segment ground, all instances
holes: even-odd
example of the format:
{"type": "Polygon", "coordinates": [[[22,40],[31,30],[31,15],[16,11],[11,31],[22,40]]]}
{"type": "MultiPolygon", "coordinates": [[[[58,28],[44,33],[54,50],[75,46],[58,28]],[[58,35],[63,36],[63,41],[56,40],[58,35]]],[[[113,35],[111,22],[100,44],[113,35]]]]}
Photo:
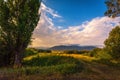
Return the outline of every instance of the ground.
{"type": "MultiPolygon", "coordinates": [[[[106,62],[101,62],[96,58],[83,55],[79,54],[38,54],[41,56],[54,56],[52,55],[63,56],[72,57],[81,61],[82,61],[82,62],[84,66],[83,70],[79,72],[79,71],[73,73],[67,74],[69,73],[65,74],[64,74],[57,72],[54,73],[54,70],[50,72],[49,73],[49,69],[53,69],[51,68],[48,69],[44,68],[40,68],[41,72],[43,71],[43,73],[39,73],[37,75],[37,71],[34,75],[34,73],[30,74],[24,74],[23,72],[21,73],[18,69],[18,72],[16,68],[16,70],[14,70],[10,68],[9,69],[7,68],[0,68],[0,80],[120,80],[120,68],[119,66],[115,66],[109,63],[110,64],[104,63],[106,62]],[[48,72],[47,74],[45,73],[48,72]]],[[[33,58],[33,57],[37,57],[36,56],[35,54],[34,56],[32,56],[24,58],[24,60],[29,60],[33,58]]]]}

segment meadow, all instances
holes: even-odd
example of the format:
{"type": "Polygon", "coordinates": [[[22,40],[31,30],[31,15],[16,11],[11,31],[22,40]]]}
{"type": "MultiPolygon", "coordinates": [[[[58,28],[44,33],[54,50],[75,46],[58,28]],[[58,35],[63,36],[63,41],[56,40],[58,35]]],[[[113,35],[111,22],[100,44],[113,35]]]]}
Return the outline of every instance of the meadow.
{"type": "Polygon", "coordinates": [[[59,53],[61,52],[53,53],[44,53],[46,52],[41,53],[37,53],[34,51],[33,50],[33,55],[31,54],[25,56],[23,61],[22,64],[23,64],[22,68],[17,69],[9,68],[7,67],[6,69],[5,67],[1,68],[0,69],[0,80],[120,80],[120,62],[116,60],[110,59],[112,60],[103,59],[96,57],[92,57],[87,55],[87,53],[81,54],[73,53],[75,54],[59,53]]]}

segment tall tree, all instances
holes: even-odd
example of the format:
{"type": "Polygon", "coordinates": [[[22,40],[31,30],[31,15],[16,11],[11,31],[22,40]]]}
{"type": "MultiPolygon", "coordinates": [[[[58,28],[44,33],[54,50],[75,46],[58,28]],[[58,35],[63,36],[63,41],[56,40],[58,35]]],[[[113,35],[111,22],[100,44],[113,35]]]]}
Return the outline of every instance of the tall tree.
{"type": "Polygon", "coordinates": [[[21,66],[22,57],[22,53],[26,50],[25,49],[28,45],[31,39],[31,36],[38,22],[39,18],[38,12],[40,5],[41,0],[0,0],[0,44],[4,45],[3,46],[2,48],[4,48],[7,52],[7,54],[13,56],[12,58],[14,65],[14,66],[19,67],[21,66]]]}
{"type": "Polygon", "coordinates": [[[119,59],[120,59],[120,26],[116,26],[118,27],[113,28],[111,32],[109,34],[108,40],[107,38],[104,43],[105,43],[105,47],[108,52],[114,57],[112,58],[119,59]]]}
{"type": "MultiPolygon", "coordinates": [[[[105,48],[108,52],[109,53],[115,58],[118,59],[120,59],[120,25],[116,27],[109,33],[109,35],[108,39],[105,40],[104,45],[105,43],[105,48]]],[[[107,12],[106,10],[105,15],[113,18],[120,16],[120,0],[106,0],[105,3],[107,7],[107,12]]]]}
{"type": "Polygon", "coordinates": [[[106,0],[105,3],[107,7],[107,12],[106,10],[105,15],[109,16],[110,17],[115,17],[120,16],[120,0],[106,0]]]}

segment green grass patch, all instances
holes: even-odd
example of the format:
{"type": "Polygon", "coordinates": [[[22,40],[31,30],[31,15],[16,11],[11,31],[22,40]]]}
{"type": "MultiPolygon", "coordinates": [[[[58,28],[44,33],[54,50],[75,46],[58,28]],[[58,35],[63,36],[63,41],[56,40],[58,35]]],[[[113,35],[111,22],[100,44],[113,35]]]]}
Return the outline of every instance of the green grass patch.
{"type": "Polygon", "coordinates": [[[24,74],[33,74],[37,73],[42,74],[52,74],[56,73],[63,74],[68,74],[80,72],[82,71],[84,67],[82,66],[84,66],[82,62],[79,60],[75,58],[68,56],[51,55],[50,55],[45,55],[47,56],[37,56],[27,60],[27,59],[23,61],[23,66],[26,67],[23,71],[24,72],[26,73],[24,74]]]}
{"type": "Polygon", "coordinates": [[[17,75],[18,74],[27,75],[40,74],[44,75],[57,74],[62,74],[66,75],[75,73],[80,72],[83,70],[83,67],[79,66],[76,64],[70,64],[66,63],[66,64],[57,65],[49,66],[37,67],[39,66],[34,67],[36,66],[32,67],[23,67],[18,69],[8,68],[10,69],[6,68],[8,69],[2,69],[0,70],[0,74],[5,74],[3,75],[7,74],[8,75],[13,74],[17,75]]]}
{"type": "Polygon", "coordinates": [[[65,75],[70,74],[72,74],[77,72],[81,72],[83,68],[79,67],[75,64],[63,64],[59,65],[50,66],[38,67],[29,67],[23,68],[21,72],[26,75],[39,74],[43,74],[47,75],[54,74],[65,74],[63,75],[67,74],[65,75]]]}
{"type": "Polygon", "coordinates": [[[46,66],[59,65],[68,63],[69,64],[76,64],[83,65],[79,60],[69,56],[65,56],[51,55],[48,55],[44,56],[38,56],[31,58],[33,59],[28,60],[24,60],[23,63],[24,66],[46,66]]]}
{"type": "Polygon", "coordinates": [[[66,56],[54,55],[44,55],[40,56],[42,55],[37,56],[36,54],[36,56],[34,55],[35,56],[30,59],[24,59],[23,62],[23,67],[18,69],[8,68],[1,68],[0,70],[0,74],[5,74],[9,75],[13,74],[18,75],[16,74],[29,75],[40,74],[44,75],[57,74],[62,74],[66,75],[75,73],[79,73],[83,71],[81,70],[84,70],[84,64],[80,60],[70,56],[66,56]]]}

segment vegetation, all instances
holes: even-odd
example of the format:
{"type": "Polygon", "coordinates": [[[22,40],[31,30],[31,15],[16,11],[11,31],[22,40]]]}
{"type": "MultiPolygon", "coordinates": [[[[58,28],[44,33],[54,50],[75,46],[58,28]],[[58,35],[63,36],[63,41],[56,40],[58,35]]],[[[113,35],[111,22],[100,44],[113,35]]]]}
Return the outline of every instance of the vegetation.
{"type": "Polygon", "coordinates": [[[51,50],[41,49],[37,49],[38,53],[51,53],[52,51],[51,50]]]}
{"type": "Polygon", "coordinates": [[[67,50],[63,51],[63,53],[70,54],[84,54],[89,52],[89,50],[79,50],[81,51],[77,50],[67,50]]]}
{"type": "Polygon", "coordinates": [[[38,22],[39,18],[38,14],[38,10],[40,6],[40,1],[42,0],[0,0],[0,46],[1,44],[0,49],[0,54],[2,54],[4,58],[0,60],[1,61],[8,61],[3,65],[11,65],[9,64],[13,65],[13,63],[15,67],[20,67],[21,65],[22,57],[22,53],[23,53],[30,42],[32,33],[38,22]]]}
{"type": "Polygon", "coordinates": [[[27,57],[33,55],[38,54],[38,50],[33,48],[27,48],[23,54],[23,57],[27,57]]]}
{"type": "Polygon", "coordinates": [[[114,28],[110,33],[108,39],[106,39],[104,43],[105,43],[105,48],[109,54],[111,54],[113,58],[118,59],[120,59],[120,26],[118,26],[114,28]]]}
{"type": "Polygon", "coordinates": [[[105,4],[106,4],[108,10],[105,12],[105,16],[106,15],[110,17],[115,17],[120,16],[120,0],[106,0],[105,4]]]}
{"type": "Polygon", "coordinates": [[[49,66],[53,65],[66,64],[66,63],[69,64],[80,64],[78,60],[73,58],[74,57],[71,57],[67,56],[69,57],[64,56],[54,55],[49,56],[51,55],[41,56],[37,55],[39,56],[34,57],[31,59],[28,58],[28,61],[26,58],[23,62],[23,64],[27,66],[49,66]],[[35,63],[34,64],[34,62],[35,62],[35,63]]]}
{"type": "Polygon", "coordinates": [[[110,79],[114,80],[118,80],[120,79],[119,74],[120,76],[120,62],[118,61],[114,61],[106,60],[106,61],[101,59],[95,58],[93,60],[93,57],[86,56],[79,54],[58,54],[52,54],[54,53],[49,54],[43,53],[45,54],[36,54],[32,56],[27,56],[29,57],[24,58],[23,65],[23,67],[18,69],[8,68],[0,68],[0,75],[1,73],[0,79],[3,80],[7,79],[12,80],[33,80],[31,79],[40,80],[55,80],[53,79],[62,80],[68,80],[66,79],[73,80],[80,80],[78,79],[87,80],[110,80],[110,79]],[[85,58],[86,57],[88,58],[85,58]]]}
{"type": "Polygon", "coordinates": [[[87,54],[92,57],[97,57],[97,54],[103,49],[99,48],[96,48],[94,49],[87,54]]]}
{"type": "MultiPolygon", "coordinates": [[[[96,48],[90,51],[85,50],[79,51],[75,50],[57,51],[46,50],[30,48],[26,48],[30,42],[32,33],[36,25],[39,18],[38,15],[39,4],[39,0],[0,0],[0,80],[52,80],[120,80],[120,26],[115,27],[109,34],[109,36],[105,41],[105,47],[103,48],[96,48]],[[18,68],[13,68],[13,64],[16,67],[18,68]],[[50,54],[45,54],[48,53],[50,54]]],[[[108,8],[108,11],[106,11],[105,15],[113,17],[116,17],[120,15],[120,0],[108,0],[105,2],[108,8]]]]}

